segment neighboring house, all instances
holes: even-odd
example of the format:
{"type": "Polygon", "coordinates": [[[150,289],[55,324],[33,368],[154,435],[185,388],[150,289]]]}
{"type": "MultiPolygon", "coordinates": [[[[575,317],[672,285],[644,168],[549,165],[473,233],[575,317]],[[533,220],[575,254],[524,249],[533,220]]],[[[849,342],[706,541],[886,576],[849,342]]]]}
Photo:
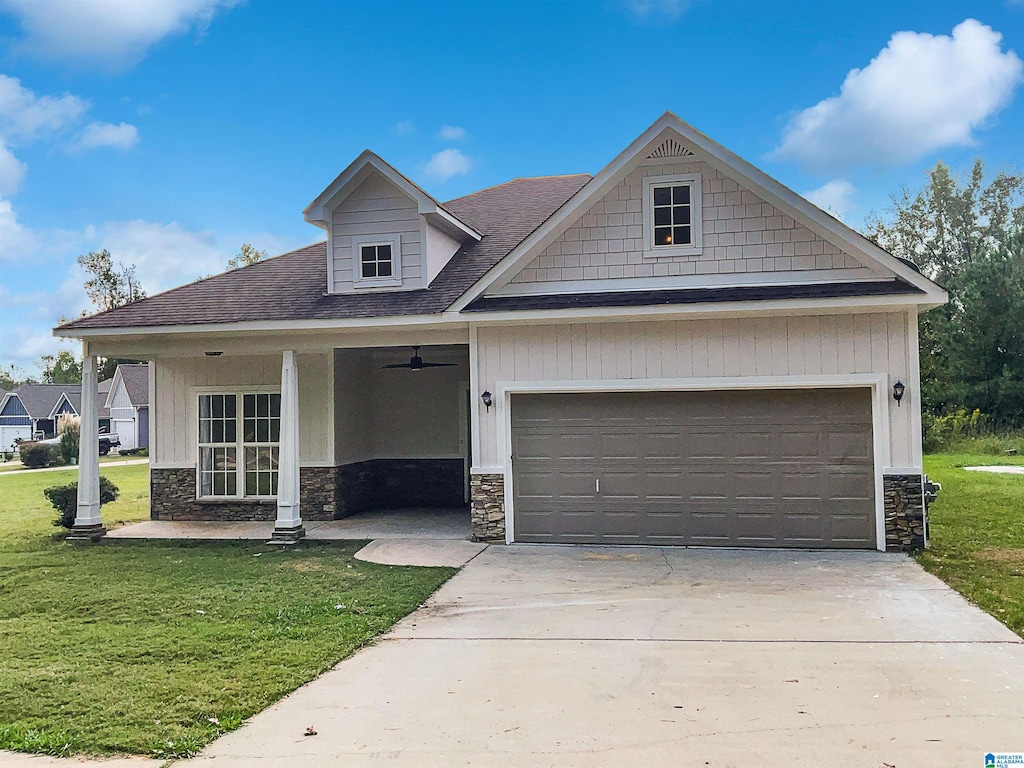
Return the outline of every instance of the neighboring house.
{"type": "MultiPolygon", "coordinates": [[[[329,519],[372,508],[459,504],[469,498],[473,535],[487,541],[904,549],[924,544],[917,315],[947,301],[941,287],[673,115],[664,115],[597,174],[520,178],[442,204],[371,152],[362,153],[304,212],[307,220],[327,231],[328,241],[59,327],[56,335],[83,339],[87,347],[85,387],[92,387],[97,354],[152,360],[151,514],[155,519],[276,520],[275,538],[286,541],[302,535],[302,519],[329,519]]],[[[96,491],[84,490],[77,523],[79,535],[102,535],[96,491]]],[[[96,468],[83,464],[81,488],[95,487],[96,468]]]]}
{"type": "Polygon", "coordinates": [[[120,450],[149,447],[149,366],[145,364],[122,364],[117,367],[104,405],[109,411],[111,423],[111,430],[117,434],[120,442],[120,450]]]}
{"type": "MultiPolygon", "coordinates": [[[[16,449],[16,441],[28,441],[34,439],[48,439],[56,436],[60,415],[67,414],[78,416],[81,412],[81,385],[23,384],[0,399],[0,450],[16,449]]],[[[97,400],[97,426],[102,431],[109,431],[109,416],[102,403],[106,398],[106,392],[109,382],[101,382],[98,387],[97,400]]]]}

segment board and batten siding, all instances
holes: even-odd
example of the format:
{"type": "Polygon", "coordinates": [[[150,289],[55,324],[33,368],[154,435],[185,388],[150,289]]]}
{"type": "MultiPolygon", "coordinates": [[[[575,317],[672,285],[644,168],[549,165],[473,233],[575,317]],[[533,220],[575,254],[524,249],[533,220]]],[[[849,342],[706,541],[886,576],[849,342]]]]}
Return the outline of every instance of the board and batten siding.
{"type": "Polygon", "coordinates": [[[114,392],[111,400],[110,415],[111,419],[134,419],[134,408],[123,383],[119,382],[118,386],[114,392]]]}
{"type": "Polygon", "coordinates": [[[331,212],[331,250],[333,283],[331,292],[357,292],[355,276],[357,254],[353,254],[353,239],[365,237],[370,240],[391,235],[399,235],[401,240],[402,288],[422,288],[424,271],[422,259],[424,222],[418,211],[417,203],[380,175],[374,173],[364,181],[341,203],[331,212]]]}
{"type": "MultiPolygon", "coordinates": [[[[887,313],[613,323],[591,323],[533,326],[487,327],[478,328],[478,389],[496,392],[498,382],[520,382],[771,377],[858,374],[888,375],[911,383],[914,373],[908,343],[908,315],[901,313],[887,313]]],[[[920,467],[920,436],[914,437],[913,411],[909,398],[918,394],[909,390],[907,407],[899,407],[888,397],[890,466],[920,467]]],[[[480,451],[473,464],[483,472],[504,466],[503,448],[499,444],[498,415],[493,407],[489,413],[477,401],[480,451]]]]}
{"type": "MultiPolygon", "coordinates": [[[[244,357],[161,358],[153,362],[156,403],[153,416],[156,421],[151,448],[153,465],[159,467],[194,467],[197,461],[197,388],[224,386],[225,390],[252,387],[280,387],[282,360],[280,355],[244,357]]],[[[331,380],[333,373],[332,354],[298,354],[300,434],[300,464],[333,466],[332,443],[333,403],[331,380]]]]}
{"type": "Polygon", "coordinates": [[[676,162],[639,166],[574,222],[557,240],[521,270],[500,293],[513,293],[526,284],[534,288],[572,281],[603,281],[602,290],[618,281],[642,278],[677,278],[698,283],[710,276],[732,275],[734,284],[740,275],[788,273],[786,278],[821,279],[821,274],[842,275],[844,279],[872,277],[874,273],[836,246],[806,228],[709,163],[681,159],[676,162]],[[643,199],[646,177],[700,173],[702,184],[702,251],[699,255],[645,257],[643,199]]]}

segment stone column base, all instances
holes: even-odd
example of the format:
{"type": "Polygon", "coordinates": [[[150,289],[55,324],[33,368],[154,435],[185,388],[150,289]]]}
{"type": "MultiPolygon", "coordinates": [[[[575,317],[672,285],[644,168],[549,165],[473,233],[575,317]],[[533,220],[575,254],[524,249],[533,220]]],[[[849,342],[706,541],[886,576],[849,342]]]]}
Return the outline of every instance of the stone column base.
{"type": "Polygon", "coordinates": [[[275,527],[271,539],[266,543],[272,545],[291,545],[296,543],[305,536],[305,528],[300,524],[299,526],[287,528],[279,528],[275,527]]]}
{"type": "Polygon", "coordinates": [[[504,502],[504,476],[500,474],[473,474],[471,478],[471,513],[472,535],[474,541],[493,543],[505,543],[506,532],[504,502]]]}
{"type": "Polygon", "coordinates": [[[84,542],[84,541],[95,542],[100,540],[107,533],[107,529],[101,524],[79,526],[79,525],[73,526],[66,538],[67,541],[84,542]]]}
{"type": "Polygon", "coordinates": [[[886,547],[886,551],[911,552],[923,550],[925,546],[925,507],[923,493],[923,476],[919,474],[906,475],[885,475],[883,479],[886,547]]]}

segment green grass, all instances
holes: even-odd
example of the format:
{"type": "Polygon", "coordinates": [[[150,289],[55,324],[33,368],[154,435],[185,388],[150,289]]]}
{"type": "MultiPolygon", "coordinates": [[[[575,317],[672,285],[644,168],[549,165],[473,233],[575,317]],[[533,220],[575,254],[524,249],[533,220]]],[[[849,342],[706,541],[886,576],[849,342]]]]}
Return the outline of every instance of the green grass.
{"type": "Polygon", "coordinates": [[[965,471],[962,467],[989,465],[1024,465],[1024,457],[965,454],[933,454],[925,457],[925,471],[943,486],[937,501],[929,510],[930,528],[930,547],[917,558],[925,568],[941,578],[970,600],[997,618],[1018,634],[1024,636],[1024,476],[965,471]]]}
{"type": "MultiPolygon", "coordinates": [[[[155,543],[109,541],[95,546],[64,543],[41,489],[75,479],[73,471],[0,477],[0,748],[60,755],[130,753],[169,758],[187,756],[358,649],[423,602],[455,569],[379,566],[352,558],[360,543],[271,548],[259,543],[155,543]]],[[[103,471],[123,491],[118,501],[102,508],[107,526],[147,517],[147,466],[104,467],[103,471]]]]}
{"type": "MultiPolygon", "coordinates": [[[[116,463],[135,460],[142,460],[149,457],[144,456],[103,456],[98,458],[101,464],[108,463],[116,463]]],[[[8,462],[4,462],[0,459],[0,473],[28,469],[16,458],[8,462]]]]}

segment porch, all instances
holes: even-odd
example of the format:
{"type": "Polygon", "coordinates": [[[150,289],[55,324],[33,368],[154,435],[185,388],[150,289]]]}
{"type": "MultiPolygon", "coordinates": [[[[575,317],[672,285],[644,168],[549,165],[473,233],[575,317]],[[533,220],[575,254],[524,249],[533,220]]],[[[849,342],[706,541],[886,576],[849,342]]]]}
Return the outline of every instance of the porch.
{"type": "MultiPolygon", "coordinates": [[[[302,538],[470,540],[470,442],[469,346],[456,343],[411,346],[418,339],[392,336],[373,346],[287,349],[277,353],[235,341],[211,340],[203,345],[151,355],[151,521],[109,533],[114,538],[175,538],[262,539],[285,544],[302,538]]],[[[79,518],[71,537],[94,539],[107,534],[99,515],[94,458],[83,450],[80,465],[79,518]]],[[[96,357],[87,354],[83,388],[95,387],[96,357]]],[[[93,442],[83,433],[83,447],[93,442]]]]}

